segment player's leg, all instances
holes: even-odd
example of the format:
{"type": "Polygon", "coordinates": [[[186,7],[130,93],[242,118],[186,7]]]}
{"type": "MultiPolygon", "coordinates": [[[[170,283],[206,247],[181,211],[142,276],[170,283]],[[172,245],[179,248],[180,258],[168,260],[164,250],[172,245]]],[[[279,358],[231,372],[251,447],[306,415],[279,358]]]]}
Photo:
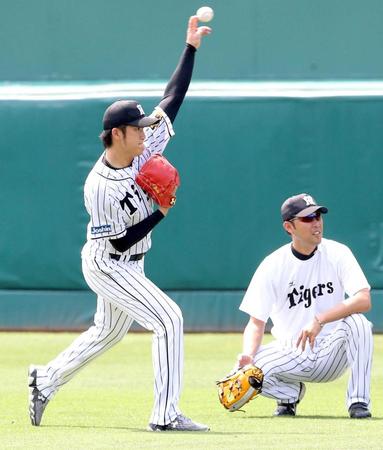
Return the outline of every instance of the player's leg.
{"type": "Polygon", "coordinates": [[[266,345],[261,346],[254,359],[254,364],[262,369],[264,375],[264,379],[262,389],[262,395],[269,398],[277,400],[279,405],[292,405],[291,412],[295,412],[296,404],[303,398],[305,391],[305,387],[301,382],[299,374],[308,369],[311,363],[302,355],[302,353],[293,347],[281,345],[278,341],[274,341],[266,345]],[[294,377],[285,377],[286,374],[294,374],[294,377]]]}
{"type": "Polygon", "coordinates": [[[372,324],[361,314],[354,314],[344,319],[347,329],[347,333],[348,337],[346,346],[347,352],[347,357],[351,370],[351,374],[349,380],[347,394],[347,406],[349,407],[353,404],[360,402],[370,405],[370,384],[373,347],[372,324]]]}
{"type": "Polygon", "coordinates": [[[274,415],[296,415],[296,406],[305,394],[305,382],[321,382],[330,381],[339,377],[347,368],[347,361],[346,352],[342,347],[344,343],[344,339],[333,340],[333,334],[326,339],[318,339],[313,350],[307,345],[304,352],[294,346],[293,341],[283,345],[276,341],[261,347],[255,358],[254,363],[264,371],[265,377],[262,390],[262,395],[277,400],[277,408],[274,415]]]}
{"type": "Polygon", "coordinates": [[[292,348],[283,350],[279,360],[274,359],[272,364],[278,363],[276,370],[270,370],[275,374],[269,377],[269,383],[274,384],[273,388],[279,392],[289,393],[290,388],[299,389],[298,393],[292,397],[284,399],[279,398],[277,401],[277,408],[274,415],[280,416],[284,416],[288,415],[295,416],[297,405],[302,399],[305,393],[306,387],[305,382],[322,382],[331,381],[337,378],[343,374],[347,368],[347,358],[341,342],[334,344],[330,335],[327,339],[317,341],[312,351],[308,345],[303,353],[301,349],[292,348]],[[288,361],[285,360],[286,356],[288,361]]]}
{"type": "Polygon", "coordinates": [[[98,262],[97,267],[92,264],[86,266],[84,273],[86,280],[93,290],[97,289],[119,308],[125,311],[146,329],[153,331],[152,357],[153,361],[155,384],[155,400],[150,422],[154,425],[165,426],[179,419],[189,430],[193,427],[192,423],[183,422],[184,417],[180,413],[178,406],[179,396],[181,388],[183,368],[183,320],[182,313],[178,305],[149,280],[144,275],[142,262],[124,264],[119,262],[106,261],[102,263],[98,262]],[[102,283],[98,281],[102,276],[102,283]]]}
{"type": "Polygon", "coordinates": [[[67,349],[66,349],[44,367],[44,376],[40,382],[40,389],[44,396],[51,398],[54,394],[61,386],[69,381],[75,374],[93,359],[100,355],[120,341],[127,333],[133,321],[133,319],[107,300],[102,297],[98,297],[97,302],[97,309],[94,319],[94,325],[75,339],[67,349]]]}
{"type": "MultiPolygon", "coordinates": [[[[152,424],[164,425],[169,423],[175,419],[180,413],[178,406],[179,398],[182,385],[183,367],[183,318],[182,313],[178,305],[149,280],[145,278],[145,285],[148,291],[143,295],[146,297],[147,305],[150,309],[150,313],[151,317],[146,324],[146,328],[153,331],[152,344],[152,356],[154,372],[154,404],[150,420],[152,424]]],[[[141,324],[145,327],[145,322],[141,324]]]]}
{"type": "Polygon", "coordinates": [[[72,344],[51,361],[44,366],[30,366],[29,371],[30,407],[31,421],[33,425],[39,425],[45,408],[48,402],[62,385],[66,383],[81,369],[93,359],[101,354],[121,340],[127,333],[133,321],[131,317],[103,298],[99,296],[97,302],[97,310],[94,319],[94,325],[75,339],[72,344]]]}
{"type": "Polygon", "coordinates": [[[286,347],[281,347],[275,342],[261,348],[255,359],[255,365],[262,368],[265,374],[263,389],[263,395],[277,399],[278,403],[287,404],[295,403],[302,398],[301,382],[328,382],[339,378],[350,366],[351,370],[347,394],[347,404],[351,417],[365,418],[370,416],[368,408],[370,400],[370,381],[373,341],[370,322],[361,314],[354,314],[340,321],[339,325],[332,333],[322,340],[318,338],[312,352],[308,346],[304,353],[297,349],[286,347]]]}
{"type": "Polygon", "coordinates": [[[150,431],[209,431],[208,426],[193,421],[181,413],[178,406],[182,384],[183,368],[183,320],[182,313],[177,304],[168,297],[155,285],[149,280],[145,278],[152,297],[150,304],[154,301],[161,305],[159,318],[157,312],[154,316],[153,327],[152,355],[155,381],[154,392],[154,404],[148,429],[150,431]]]}
{"type": "Polygon", "coordinates": [[[331,381],[335,379],[340,375],[349,367],[351,371],[348,384],[347,395],[347,404],[351,417],[362,418],[370,417],[370,413],[368,409],[370,402],[370,385],[373,343],[371,324],[362,314],[354,314],[341,320],[339,324],[332,334],[321,345],[322,349],[318,356],[318,361],[316,372],[312,374],[314,381],[321,382],[331,381]],[[342,365],[343,372],[339,370],[342,365]]]}

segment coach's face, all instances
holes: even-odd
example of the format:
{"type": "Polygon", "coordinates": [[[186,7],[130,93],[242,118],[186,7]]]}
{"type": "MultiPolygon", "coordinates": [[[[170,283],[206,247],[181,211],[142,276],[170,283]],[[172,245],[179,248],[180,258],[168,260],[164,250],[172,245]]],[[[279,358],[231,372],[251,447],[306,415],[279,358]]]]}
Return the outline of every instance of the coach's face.
{"type": "Polygon", "coordinates": [[[323,219],[321,214],[319,211],[306,217],[299,218],[295,218],[289,221],[285,221],[283,226],[287,232],[291,235],[294,249],[303,254],[309,254],[320,244],[323,234],[323,219]]]}

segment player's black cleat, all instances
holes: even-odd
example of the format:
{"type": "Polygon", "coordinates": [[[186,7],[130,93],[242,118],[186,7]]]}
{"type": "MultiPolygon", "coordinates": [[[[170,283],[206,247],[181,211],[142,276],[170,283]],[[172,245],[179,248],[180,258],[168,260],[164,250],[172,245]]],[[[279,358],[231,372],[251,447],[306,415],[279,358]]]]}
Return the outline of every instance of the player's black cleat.
{"type": "Polygon", "coordinates": [[[37,369],[33,366],[29,366],[28,377],[29,401],[29,413],[32,425],[36,426],[40,425],[43,413],[49,401],[39,390],[37,387],[37,369]]]}
{"type": "Polygon", "coordinates": [[[288,403],[278,402],[277,408],[274,412],[273,416],[294,416],[296,415],[296,411],[297,405],[303,398],[305,394],[306,389],[305,385],[301,381],[300,386],[300,390],[297,402],[292,403],[288,403]]]}
{"type": "Polygon", "coordinates": [[[291,404],[283,403],[279,403],[275,411],[274,412],[274,416],[295,416],[296,414],[296,403],[289,403],[291,404]]]}
{"type": "Polygon", "coordinates": [[[147,429],[149,431],[160,432],[167,431],[165,432],[172,431],[179,431],[184,432],[197,431],[204,432],[209,431],[209,427],[206,425],[194,422],[189,418],[185,417],[184,415],[180,414],[170,423],[165,425],[159,425],[150,423],[147,429]]]}
{"type": "Polygon", "coordinates": [[[363,419],[372,417],[371,416],[371,414],[366,403],[361,402],[357,402],[355,403],[354,403],[350,406],[349,411],[350,418],[363,419]]]}

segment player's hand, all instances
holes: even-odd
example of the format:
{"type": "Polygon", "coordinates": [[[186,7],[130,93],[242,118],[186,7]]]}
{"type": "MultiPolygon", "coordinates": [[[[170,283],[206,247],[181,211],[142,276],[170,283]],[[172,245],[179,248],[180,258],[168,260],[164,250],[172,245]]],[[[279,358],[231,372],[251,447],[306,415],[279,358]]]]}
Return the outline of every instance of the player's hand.
{"type": "Polygon", "coordinates": [[[298,349],[300,345],[302,349],[303,352],[305,350],[307,341],[308,341],[311,348],[312,350],[313,348],[315,343],[315,339],[321,330],[321,327],[318,321],[314,318],[311,323],[308,324],[301,332],[299,336],[296,345],[298,349]]]}
{"type": "MultiPolygon", "coordinates": [[[[165,217],[167,215],[169,211],[172,207],[167,207],[158,205],[160,206],[158,208],[165,217]]],[[[177,187],[175,187],[173,193],[174,197],[175,196],[177,189],[177,187]]]]}
{"type": "Polygon", "coordinates": [[[169,206],[169,208],[161,206],[158,207],[158,208],[164,216],[166,216],[171,208],[169,206]]]}
{"type": "Polygon", "coordinates": [[[198,27],[198,17],[196,15],[189,17],[188,27],[187,31],[186,42],[191,45],[198,49],[201,43],[202,37],[211,33],[212,31],[211,27],[204,26],[198,27]]]}

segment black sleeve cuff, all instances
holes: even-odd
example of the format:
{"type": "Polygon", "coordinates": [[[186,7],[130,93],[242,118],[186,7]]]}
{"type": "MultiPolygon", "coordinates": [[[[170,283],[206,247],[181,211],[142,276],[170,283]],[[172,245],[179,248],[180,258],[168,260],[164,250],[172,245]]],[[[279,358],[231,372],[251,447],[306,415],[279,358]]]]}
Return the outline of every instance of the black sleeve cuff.
{"type": "Polygon", "coordinates": [[[110,239],[112,246],[119,252],[123,253],[147,235],[165,216],[160,210],[156,210],[155,212],[146,218],[142,221],[128,228],[125,235],[123,237],[116,239],[110,239]]]}

